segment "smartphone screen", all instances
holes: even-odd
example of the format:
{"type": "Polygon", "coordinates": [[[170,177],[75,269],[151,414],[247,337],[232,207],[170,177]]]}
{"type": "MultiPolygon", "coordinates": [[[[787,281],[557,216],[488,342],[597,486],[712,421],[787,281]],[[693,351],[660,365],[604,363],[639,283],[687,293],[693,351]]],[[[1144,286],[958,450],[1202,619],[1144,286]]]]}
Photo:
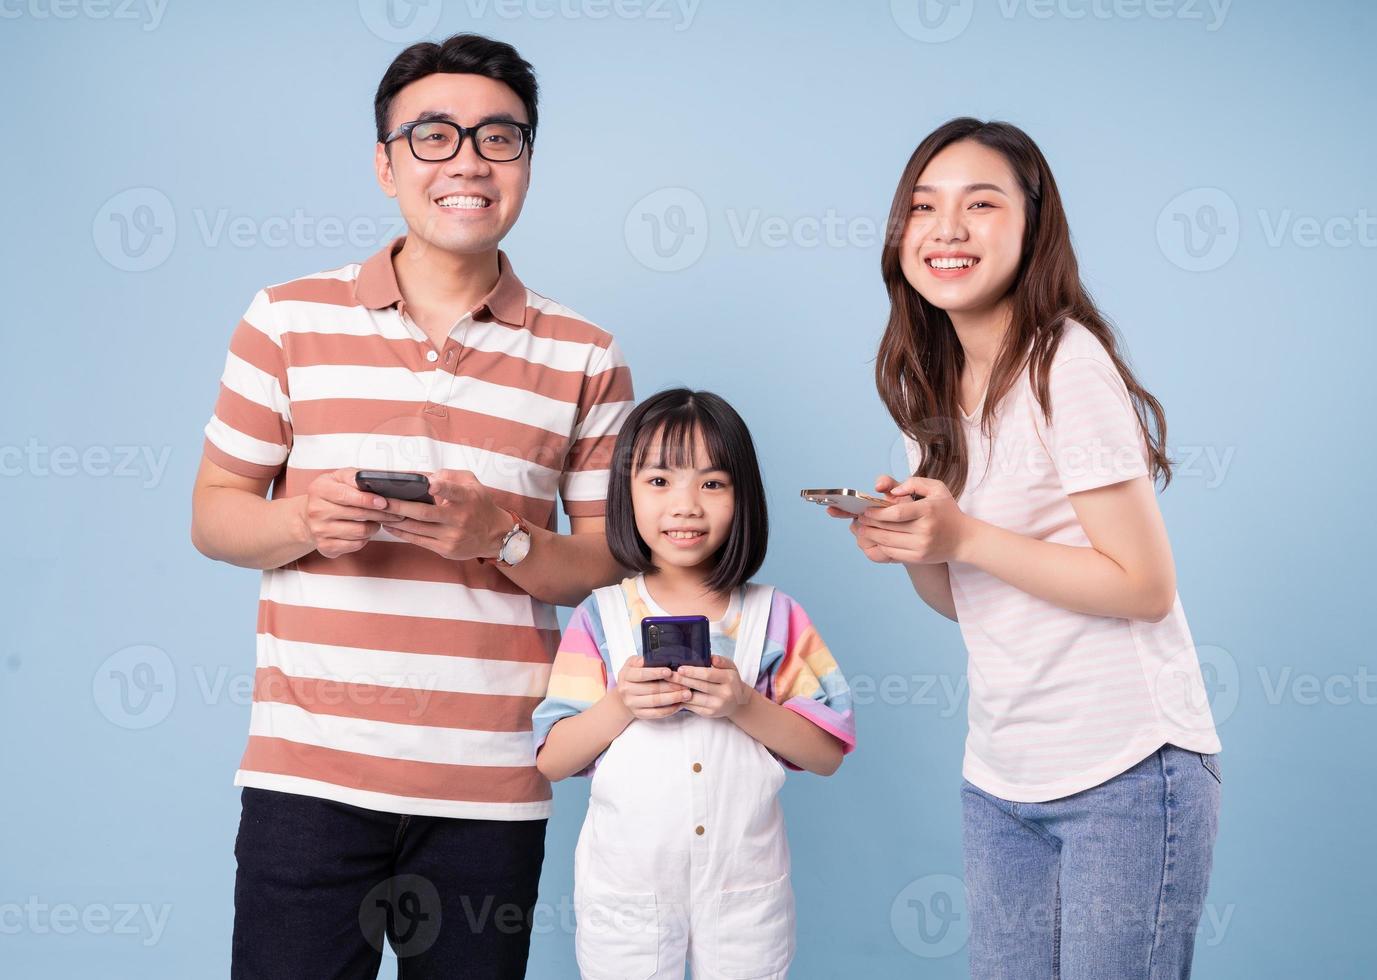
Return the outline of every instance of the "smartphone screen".
{"type": "Polygon", "coordinates": [[[434,504],[434,499],[429,491],[429,482],[426,474],[394,471],[359,470],[356,475],[355,484],[360,490],[376,494],[385,498],[430,503],[434,504]]]}

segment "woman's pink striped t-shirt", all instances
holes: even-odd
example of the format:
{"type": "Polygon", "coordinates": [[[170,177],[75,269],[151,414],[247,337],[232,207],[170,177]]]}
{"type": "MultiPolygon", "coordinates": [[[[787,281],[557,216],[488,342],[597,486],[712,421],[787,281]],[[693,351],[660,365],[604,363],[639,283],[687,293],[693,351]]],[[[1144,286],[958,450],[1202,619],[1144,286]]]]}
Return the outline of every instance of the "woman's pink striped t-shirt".
{"type": "MultiPolygon", "coordinates": [[[[1201,753],[1220,751],[1195,648],[1178,594],[1169,616],[1157,623],[1074,613],[1023,591],[969,564],[951,561],[949,571],[955,608],[968,653],[969,721],[963,776],[982,790],[1016,802],[1053,800],[1094,786],[1133,766],[1166,742],[1201,753]]],[[[983,404],[961,418],[970,456],[967,484],[958,502],[965,514],[1020,534],[1065,545],[1089,547],[1090,542],[1075,513],[1069,495],[1148,475],[1146,444],[1126,387],[1101,342],[1081,324],[1068,321],[1049,373],[1052,424],[1043,417],[1026,370],[998,405],[991,440],[980,434],[979,417],[983,404]]],[[[906,438],[909,461],[915,471],[921,455],[917,444],[906,438]]]]}

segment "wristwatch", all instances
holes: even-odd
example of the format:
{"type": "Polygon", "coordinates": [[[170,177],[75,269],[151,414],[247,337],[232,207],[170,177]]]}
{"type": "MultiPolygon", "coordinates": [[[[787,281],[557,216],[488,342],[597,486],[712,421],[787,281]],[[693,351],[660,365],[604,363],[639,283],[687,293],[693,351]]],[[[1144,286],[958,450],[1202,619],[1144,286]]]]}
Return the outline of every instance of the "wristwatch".
{"type": "Polygon", "coordinates": [[[509,567],[515,566],[525,559],[530,552],[531,540],[529,529],[524,520],[511,511],[506,511],[514,520],[514,526],[507,532],[502,541],[496,561],[500,564],[509,567]]]}

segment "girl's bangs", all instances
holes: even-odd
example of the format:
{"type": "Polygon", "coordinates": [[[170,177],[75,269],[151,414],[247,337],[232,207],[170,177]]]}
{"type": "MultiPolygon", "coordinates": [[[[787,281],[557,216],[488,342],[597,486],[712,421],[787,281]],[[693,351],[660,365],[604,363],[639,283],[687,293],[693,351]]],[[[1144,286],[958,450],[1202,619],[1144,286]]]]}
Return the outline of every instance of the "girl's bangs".
{"type": "Polygon", "coordinates": [[[633,444],[633,470],[649,467],[668,469],[694,468],[699,436],[703,438],[705,451],[711,468],[732,472],[724,441],[709,420],[701,417],[687,405],[642,428],[633,444]],[[653,452],[656,458],[650,458],[653,452]]]}

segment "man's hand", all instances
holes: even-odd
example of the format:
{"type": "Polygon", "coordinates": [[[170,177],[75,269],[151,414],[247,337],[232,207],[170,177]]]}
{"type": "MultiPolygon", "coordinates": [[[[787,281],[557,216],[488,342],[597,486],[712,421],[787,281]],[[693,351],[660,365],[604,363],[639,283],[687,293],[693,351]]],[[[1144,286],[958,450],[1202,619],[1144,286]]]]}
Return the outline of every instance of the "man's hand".
{"type": "Polygon", "coordinates": [[[386,511],[388,500],[377,495],[359,490],[355,484],[356,469],[341,469],[322,474],[313,480],[299,500],[305,532],[314,549],[328,559],[361,550],[378,530],[381,523],[393,524],[401,518],[386,511]]]}
{"type": "Polygon", "coordinates": [[[703,717],[716,718],[729,718],[750,700],[753,690],[745,685],[734,662],[726,658],[714,655],[711,660],[712,666],[707,668],[691,665],[681,665],[676,673],[678,682],[692,691],[692,698],[682,706],[703,717]]]}
{"type": "Polygon", "coordinates": [[[614,692],[622,701],[629,712],[637,719],[659,719],[673,714],[680,710],[690,693],[685,687],[670,680],[674,673],[667,667],[644,667],[644,657],[632,657],[627,659],[619,673],[614,692]]]}
{"type": "Polygon", "coordinates": [[[452,560],[481,558],[496,559],[502,540],[514,523],[510,514],[495,502],[489,490],[481,484],[470,470],[441,470],[427,476],[435,504],[396,500],[387,500],[387,512],[400,519],[388,524],[388,531],[402,540],[411,542],[452,560]]]}

